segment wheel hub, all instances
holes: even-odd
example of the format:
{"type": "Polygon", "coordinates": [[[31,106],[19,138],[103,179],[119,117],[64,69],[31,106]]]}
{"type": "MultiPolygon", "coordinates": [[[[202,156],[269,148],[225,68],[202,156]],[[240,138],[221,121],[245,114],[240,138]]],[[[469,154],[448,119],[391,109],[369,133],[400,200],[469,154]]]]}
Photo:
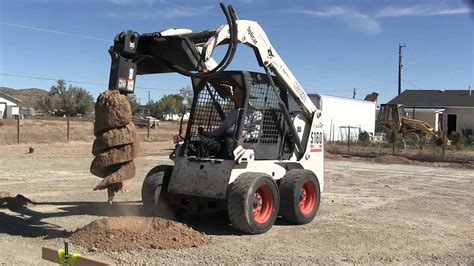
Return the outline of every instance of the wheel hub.
{"type": "Polygon", "coordinates": [[[262,224],[267,222],[271,216],[273,210],[274,202],[273,195],[272,191],[270,187],[265,185],[256,190],[254,195],[254,199],[252,203],[252,208],[253,206],[252,213],[253,217],[256,222],[262,224]]]}
{"type": "Polygon", "coordinates": [[[300,193],[300,198],[299,207],[302,214],[307,215],[311,214],[315,206],[316,200],[316,189],[314,183],[310,180],[309,180],[305,182],[301,188],[300,193]]]}

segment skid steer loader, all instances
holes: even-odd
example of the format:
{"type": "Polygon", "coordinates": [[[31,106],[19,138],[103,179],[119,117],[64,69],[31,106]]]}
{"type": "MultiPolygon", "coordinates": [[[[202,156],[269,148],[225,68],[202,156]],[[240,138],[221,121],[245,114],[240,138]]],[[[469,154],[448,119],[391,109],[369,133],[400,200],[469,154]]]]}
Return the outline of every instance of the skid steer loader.
{"type": "Polygon", "coordinates": [[[198,212],[227,210],[232,227],[245,233],[254,234],[264,233],[271,228],[278,216],[293,224],[305,224],[311,222],[317,214],[324,185],[324,152],[322,114],[311,101],[305,91],[273,47],[262,28],[254,21],[238,19],[232,7],[220,4],[228,22],[216,30],[195,33],[185,29],[171,29],[159,32],[141,34],[131,31],[123,32],[117,35],[109,52],[112,58],[109,89],[117,89],[123,94],[134,93],[136,75],[176,72],[190,77],[194,94],[189,120],[181,137],[183,142],[177,145],[172,154],[174,165],[159,165],[152,169],[145,178],[142,189],[143,204],[150,208],[190,209],[198,212]],[[264,73],[225,70],[232,60],[239,42],[254,49],[258,64],[264,69],[264,73]],[[227,52],[218,65],[212,57],[214,47],[227,43],[227,52]],[[295,116],[290,116],[288,109],[288,97],[293,97],[302,110],[295,116]],[[202,152],[205,144],[212,141],[213,149],[202,152]],[[222,130],[222,126],[229,123],[228,116],[234,116],[232,125],[222,130]],[[217,131],[222,131],[219,136],[209,137],[217,131]]]}

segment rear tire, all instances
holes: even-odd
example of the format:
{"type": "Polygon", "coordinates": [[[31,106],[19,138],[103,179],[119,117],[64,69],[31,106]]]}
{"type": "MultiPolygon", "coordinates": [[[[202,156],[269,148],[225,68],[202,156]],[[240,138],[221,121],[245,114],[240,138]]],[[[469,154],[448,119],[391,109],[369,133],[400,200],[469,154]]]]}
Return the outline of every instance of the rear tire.
{"type": "Polygon", "coordinates": [[[150,171],[145,178],[143,183],[141,192],[142,196],[142,202],[145,208],[152,211],[158,215],[169,216],[171,208],[170,208],[168,200],[169,200],[167,190],[173,168],[173,166],[167,165],[160,165],[150,170],[150,171]]]}
{"type": "Polygon", "coordinates": [[[230,186],[228,201],[228,213],[230,221],[233,227],[238,230],[250,234],[260,234],[269,230],[273,225],[277,217],[279,209],[279,197],[278,188],[275,182],[270,176],[260,173],[244,173],[237,178],[230,186]]]}
{"type": "Polygon", "coordinates": [[[312,221],[316,215],[319,208],[320,200],[320,188],[319,183],[315,175],[311,171],[298,169],[288,171],[285,176],[281,179],[279,189],[281,202],[280,215],[288,222],[294,224],[306,224],[312,221]]]}

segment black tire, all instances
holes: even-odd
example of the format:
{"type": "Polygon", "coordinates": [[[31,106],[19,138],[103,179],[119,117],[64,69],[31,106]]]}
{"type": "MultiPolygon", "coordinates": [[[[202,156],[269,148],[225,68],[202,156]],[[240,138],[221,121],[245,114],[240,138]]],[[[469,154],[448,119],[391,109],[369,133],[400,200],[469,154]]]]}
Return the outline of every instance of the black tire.
{"type": "Polygon", "coordinates": [[[145,207],[150,210],[159,215],[162,214],[167,215],[170,208],[168,200],[168,196],[167,192],[168,186],[173,168],[173,166],[169,165],[159,165],[150,170],[144,180],[141,193],[142,195],[142,202],[145,207]],[[167,213],[162,213],[166,211],[167,213]]]}
{"type": "Polygon", "coordinates": [[[312,221],[316,215],[318,211],[320,203],[320,188],[318,180],[314,173],[307,170],[297,169],[288,171],[285,176],[281,179],[279,187],[280,197],[281,202],[280,213],[283,219],[292,224],[306,224],[312,221]]]}
{"type": "Polygon", "coordinates": [[[260,234],[269,230],[273,225],[277,217],[279,209],[279,198],[278,187],[271,177],[262,173],[244,173],[237,178],[230,186],[228,200],[228,213],[231,224],[236,229],[245,233],[252,234],[260,234]]]}

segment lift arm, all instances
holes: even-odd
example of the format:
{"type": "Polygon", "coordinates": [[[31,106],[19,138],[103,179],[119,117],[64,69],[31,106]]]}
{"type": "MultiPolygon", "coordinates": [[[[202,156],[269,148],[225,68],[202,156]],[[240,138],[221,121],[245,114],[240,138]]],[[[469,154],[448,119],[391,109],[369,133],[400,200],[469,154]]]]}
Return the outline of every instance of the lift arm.
{"type": "MultiPolygon", "coordinates": [[[[305,116],[309,120],[311,120],[312,115],[317,109],[301,85],[297,80],[288,67],[271,44],[265,32],[257,22],[246,20],[237,20],[237,38],[238,42],[245,44],[251,47],[255,53],[260,66],[269,68],[282,82],[286,87],[302,110],[305,116]]],[[[225,24],[215,31],[215,35],[209,38],[202,51],[205,62],[212,59],[212,55],[215,47],[229,41],[230,37],[230,32],[228,24],[225,24]]]]}

